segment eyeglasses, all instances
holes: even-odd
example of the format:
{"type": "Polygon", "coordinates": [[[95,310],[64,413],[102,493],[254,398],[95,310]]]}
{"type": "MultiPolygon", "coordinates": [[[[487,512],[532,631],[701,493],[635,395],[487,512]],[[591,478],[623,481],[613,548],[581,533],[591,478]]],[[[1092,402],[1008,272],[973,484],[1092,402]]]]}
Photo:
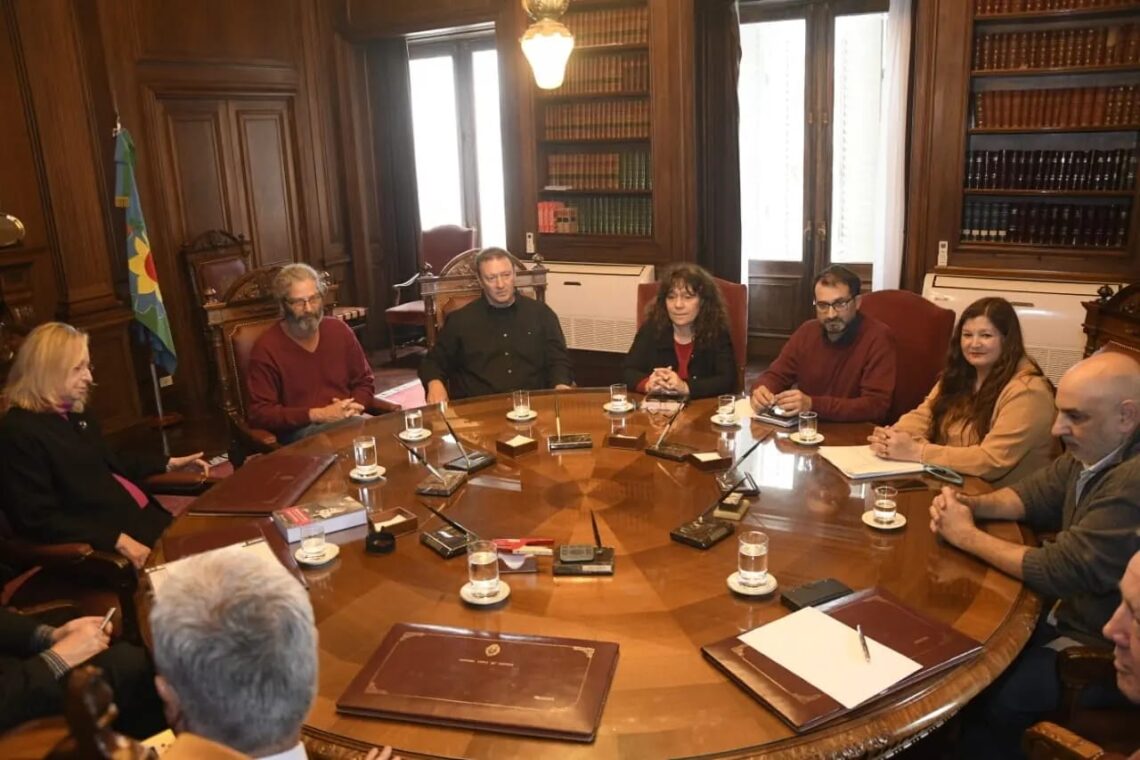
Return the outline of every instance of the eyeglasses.
{"type": "Polygon", "coordinates": [[[843,311],[853,303],[855,299],[854,297],[849,297],[844,299],[838,299],[832,302],[815,301],[814,305],[818,313],[824,314],[833,308],[837,313],[843,311]]]}
{"type": "Polygon", "coordinates": [[[310,305],[314,306],[320,304],[323,299],[322,295],[318,293],[306,298],[288,298],[284,299],[286,304],[292,307],[306,305],[310,305]]]}

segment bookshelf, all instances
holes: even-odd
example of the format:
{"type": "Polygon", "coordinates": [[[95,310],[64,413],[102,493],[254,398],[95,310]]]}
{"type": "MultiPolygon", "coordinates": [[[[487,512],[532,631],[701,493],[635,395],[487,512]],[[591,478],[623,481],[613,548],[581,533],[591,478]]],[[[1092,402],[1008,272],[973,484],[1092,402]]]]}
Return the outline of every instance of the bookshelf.
{"type": "Polygon", "coordinates": [[[1081,257],[1092,260],[1124,259],[1137,243],[1137,167],[1140,132],[1140,3],[1135,0],[973,0],[970,27],[963,160],[958,198],[961,211],[956,250],[982,266],[1016,268],[1029,259],[1057,262],[1059,257],[1081,257]]]}

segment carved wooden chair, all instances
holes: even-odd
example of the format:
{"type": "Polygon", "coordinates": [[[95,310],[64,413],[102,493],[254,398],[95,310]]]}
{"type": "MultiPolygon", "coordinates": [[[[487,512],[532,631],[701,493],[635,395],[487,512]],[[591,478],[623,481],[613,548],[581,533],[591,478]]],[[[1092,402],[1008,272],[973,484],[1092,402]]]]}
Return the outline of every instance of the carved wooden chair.
{"type": "Polygon", "coordinates": [[[385,310],[385,320],[388,331],[391,360],[396,361],[399,346],[396,337],[396,330],[401,327],[421,328],[424,324],[425,305],[423,299],[415,297],[419,282],[423,276],[442,271],[443,267],[457,255],[475,247],[476,230],[453,225],[443,225],[422,232],[420,240],[420,270],[408,279],[393,286],[393,305],[385,310]]]}
{"type": "MultiPolygon", "coordinates": [[[[419,279],[425,307],[423,322],[427,336],[427,344],[429,348],[435,344],[439,332],[449,314],[480,297],[482,290],[474,264],[479,249],[472,248],[456,256],[443,266],[439,275],[426,274],[419,279]]],[[[536,253],[529,268],[515,256],[509,255],[516,272],[516,289],[519,294],[545,302],[547,269],[542,265],[542,258],[536,253]]]]}
{"type": "MultiPolygon", "coordinates": [[[[725,301],[737,374],[737,391],[744,388],[747,354],[748,289],[746,285],[732,282],[714,276],[714,280],[725,301]]],[[[641,327],[646,318],[649,305],[657,296],[660,286],[659,282],[639,283],[637,295],[637,327],[641,327]]]]}

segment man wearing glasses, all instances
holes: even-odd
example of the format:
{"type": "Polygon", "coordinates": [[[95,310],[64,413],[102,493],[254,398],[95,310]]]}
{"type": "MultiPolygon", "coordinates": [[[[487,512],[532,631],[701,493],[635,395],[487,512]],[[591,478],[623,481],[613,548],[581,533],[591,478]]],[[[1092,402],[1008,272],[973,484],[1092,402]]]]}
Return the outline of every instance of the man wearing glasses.
{"type": "Polygon", "coordinates": [[[817,320],[806,321],[793,334],[773,364],[760,376],[751,396],[752,405],[758,409],[773,409],[786,415],[815,410],[821,420],[881,422],[887,416],[896,380],[897,355],[893,337],[885,324],[859,312],[860,282],[855,274],[842,266],[834,265],[819,273],[813,282],[817,320]]]}
{"type": "Polygon", "coordinates": [[[273,432],[281,443],[289,443],[358,415],[371,406],[374,394],[374,377],[363,350],[351,329],[340,320],[323,316],[323,299],[326,287],[316,271],[306,264],[296,263],[282,267],[273,282],[274,295],[280,302],[283,319],[259,337],[251,352],[248,381],[248,414],[252,425],[273,432]]]}

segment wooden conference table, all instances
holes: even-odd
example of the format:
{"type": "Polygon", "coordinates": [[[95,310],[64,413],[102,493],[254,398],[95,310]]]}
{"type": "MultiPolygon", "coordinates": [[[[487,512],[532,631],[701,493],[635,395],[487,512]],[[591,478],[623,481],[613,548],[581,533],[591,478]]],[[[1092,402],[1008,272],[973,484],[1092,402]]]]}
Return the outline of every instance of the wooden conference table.
{"type": "MultiPolygon", "coordinates": [[[[551,455],[544,440],[554,430],[553,393],[531,394],[538,419],[522,425],[506,420],[510,397],[488,397],[450,404],[448,415],[459,436],[493,452],[495,439],[519,432],[541,440],[538,451],[513,458],[499,454],[499,463],[478,473],[448,502],[447,513],[485,537],[547,536],[558,542],[593,543],[588,511],[596,511],[603,542],[616,548],[616,574],[605,578],[554,578],[544,557],[538,574],[505,576],[513,591],[506,603],[493,608],[468,607],[458,596],[468,571],[463,557],[445,560],[420,544],[416,534],[404,535],[391,555],[366,555],[362,528],[330,535],[342,552],[330,566],[306,571],[320,635],[320,691],[307,723],[309,728],[376,744],[393,744],[405,756],[525,758],[736,756],[808,757],[875,754],[909,743],[946,719],[995,678],[1025,644],[1039,609],[1039,599],[1020,584],[931,536],[927,511],[934,490],[900,493],[899,508],[910,520],[900,532],[880,532],[862,525],[861,514],[870,507],[869,484],[847,481],[812,448],[795,445],[782,430],[763,443],[745,464],[762,491],[744,522],[770,535],[769,567],[783,588],[830,576],[856,589],[880,585],[920,610],[985,643],[980,657],[821,729],[798,735],[701,657],[700,647],[785,615],[777,595],[758,599],[735,596],[726,586],[726,577],[735,570],[737,543],[729,538],[705,552],[670,541],[669,530],[695,516],[717,497],[714,474],[635,451],[603,447],[614,418],[602,410],[607,393],[590,389],[561,393],[562,430],[593,433],[594,448],[551,455]],[[595,743],[583,744],[337,715],[334,703],[392,625],[399,621],[619,642],[621,655],[595,743]]],[[[440,527],[412,491],[426,473],[391,437],[404,423],[398,412],[348,426],[289,446],[289,452],[340,452],[343,456],[311,488],[307,496],[346,492],[377,508],[404,506],[418,514],[421,528],[440,527]],[[353,436],[375,434],[387,479],[363,489],[348,480],[353,436]]],[[[668,437],[709,451],[730,443],[740,453],[772,428],[755,422],[727,432],[712,426],[713,399],[690,404],[668,437]]],[[[419,447],[434,464],[459,455],[435,407],[427,407],[424,422],[435,434],[419,447]]],[[[827,424],[820,429],[830,444],[862,444],[870,426],[827,424]]],[[[666,419],[640,410],[624,416],[627,431],[645,430],[653,441],[666,419]]],[[[186,516],[171,529],[176,534],[198,531],[235,518],[186,516]]],[[[1019,526],[995,523],[988,530],[1007,540],[1023,540],[1019,526]]]]}

